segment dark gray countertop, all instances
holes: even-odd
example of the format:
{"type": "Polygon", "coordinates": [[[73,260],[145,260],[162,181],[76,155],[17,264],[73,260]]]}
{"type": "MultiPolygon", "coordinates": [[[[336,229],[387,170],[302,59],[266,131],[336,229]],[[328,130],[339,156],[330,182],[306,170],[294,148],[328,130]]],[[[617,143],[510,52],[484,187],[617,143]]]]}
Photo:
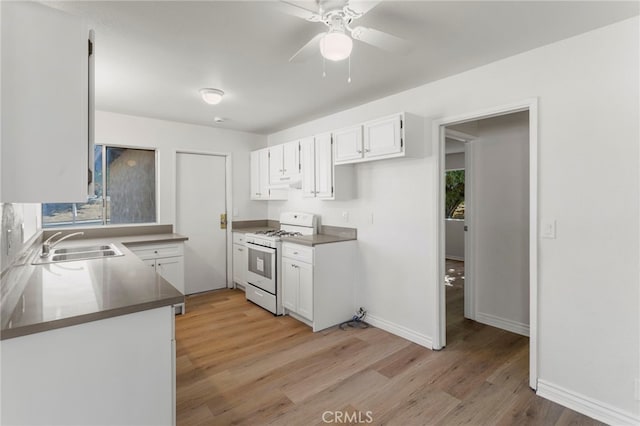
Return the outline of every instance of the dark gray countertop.
{"type": "Polygon", "coordinates": [[[349,236],[350,237],[322,234],[314,234],[314,235],[291,237],[282,237],[282,241],[285,242],[294,243],[307,246],[314,246],[322,244],[335,243],[339,242],[356,240],[357,238],[349,236]]]}
{"type": "Polygon", "coordinates": [[[63,242],[57,247],[61,248],[66,245],[114,243],[125,256],[37,265],[30,265],[40,246],[35,247],[22,265],[16,265],[2,279],[2,285],[13,285],[15,294],[6,300],[0,315],[1,320],[0,339],[7,339],[108,318],[184,302],[184,295],[148,267],[124,245],[143,244],[188,240],[179,234],[154,234],[156,235],[122,236],[110,238],[76,239],[63,242]]]}

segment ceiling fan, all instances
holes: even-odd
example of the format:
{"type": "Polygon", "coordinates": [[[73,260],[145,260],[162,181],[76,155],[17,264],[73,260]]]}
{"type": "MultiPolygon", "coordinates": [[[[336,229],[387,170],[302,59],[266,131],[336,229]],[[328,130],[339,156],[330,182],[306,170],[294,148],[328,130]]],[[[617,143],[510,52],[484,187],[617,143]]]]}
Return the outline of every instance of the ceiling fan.
{"type": "Polygon", "coordinates": [[[405,54],[410,50],[410,43],[405,40],[387,33],[374,29],[360,26],[352,27],[353,21],[361,17],[370,10],[379,4],[381,0],[364,1],[356,0],[315,0],[317,11],[311,10],[299,4],[283,0],[278,3],[282,11],[288,14],[302,18],[310,22],[322,22],[329,29],[316,35],[290,58],[289,62],[303,62],[319,50],[324,58],[333,61],[340,61],[350,57],[353,45],[353,40],[357,40],[387,51],[405,54]]]}

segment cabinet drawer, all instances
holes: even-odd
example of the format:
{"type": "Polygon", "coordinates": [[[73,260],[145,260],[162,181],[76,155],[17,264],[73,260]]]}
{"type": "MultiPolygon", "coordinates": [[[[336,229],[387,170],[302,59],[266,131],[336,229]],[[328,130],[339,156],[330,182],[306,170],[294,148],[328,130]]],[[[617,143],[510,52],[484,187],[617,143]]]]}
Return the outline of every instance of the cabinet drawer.
{"type": "Polygon", "coordinates": [[[288,258],[298,260],[306,263],[313,264],[313,248],[305,246],[289,243],[284,243],[282,247],[283,251],[283,256],[288,258]]]}
{"type": "Polygon", "coordinates": [[[139,257],[142,259],[156,258],[160,257],[183,256],[183,244],[156,244],[154,245],[144,245],[128,246],[129,249],[139,257]]]}
{"type": "Polygon", "coordinates": [[[245,288],[246,299],[251,301],[259,305],[272,312],[276,312],[276,297],[273,295],[267,292],[257,288],[250,284],[247,284],[245,288]]]}
{"type": "Polygon", "coordinates": [[[244,245],[246,241],[245,234],[240,232],[233,232],[233,243],[235,244],[239,244],[244,245]]]}

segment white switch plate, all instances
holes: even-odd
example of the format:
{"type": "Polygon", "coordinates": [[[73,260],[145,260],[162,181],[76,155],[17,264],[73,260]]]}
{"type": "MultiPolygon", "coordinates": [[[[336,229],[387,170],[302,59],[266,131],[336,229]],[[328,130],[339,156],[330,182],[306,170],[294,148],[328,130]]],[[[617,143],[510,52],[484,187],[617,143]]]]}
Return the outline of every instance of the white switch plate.
{"type": "Polygon", "coordinates": [[[556,222],[557,221],[554,220],[550,221],[546,221],[542,223],[541,236],[542,238],[551,239],[555,239],[556,237],[556,222]]]}
{"type": "Polygon", "coordinates": [[[348,211],[343,211],[342,213],[342,217],[344,221],[345,222],[349,222],[349,215],[348,211]]]}

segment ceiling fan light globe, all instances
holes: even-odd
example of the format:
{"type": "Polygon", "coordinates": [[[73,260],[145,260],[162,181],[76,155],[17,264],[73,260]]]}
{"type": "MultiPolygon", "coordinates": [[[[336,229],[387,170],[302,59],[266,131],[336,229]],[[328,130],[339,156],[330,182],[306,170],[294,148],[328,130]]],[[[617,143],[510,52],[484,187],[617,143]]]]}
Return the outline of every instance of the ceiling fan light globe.
{"type": "Polygon", "coordinates": [[[353,47],[353,40],[347,35],[340,32],[328,32],[320,41],[320,50],[323,57],[332,61],[340,61],[349,57],[353,47]]]}

